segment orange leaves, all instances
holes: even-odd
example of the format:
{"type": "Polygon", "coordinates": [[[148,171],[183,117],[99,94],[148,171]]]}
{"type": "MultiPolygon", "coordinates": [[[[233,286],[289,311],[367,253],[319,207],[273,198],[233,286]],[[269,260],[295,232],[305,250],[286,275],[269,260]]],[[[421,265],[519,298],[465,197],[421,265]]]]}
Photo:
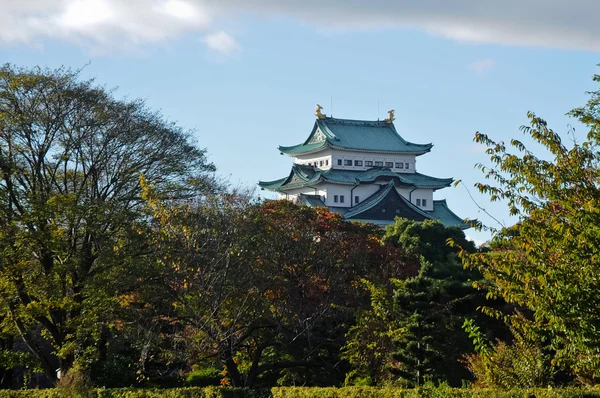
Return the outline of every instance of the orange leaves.
{"type": "Polygon", "coordinates": [[[130,306],[130,305],[134,303],[139,302],[140,297],[138,293],[136,292],[132,292],[134,293],[125,294],[118,296],[117,299],[120,306],[125,308],[130,306]]]}

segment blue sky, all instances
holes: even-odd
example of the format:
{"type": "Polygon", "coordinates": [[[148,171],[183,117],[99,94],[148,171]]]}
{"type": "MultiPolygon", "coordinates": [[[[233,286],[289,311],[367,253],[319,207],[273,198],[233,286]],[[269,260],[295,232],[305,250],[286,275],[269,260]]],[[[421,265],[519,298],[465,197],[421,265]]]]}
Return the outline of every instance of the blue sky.
{"type": "MultiPolygon", "coordinates": [[[[530,0],[513,1],[425,0],[418,2],[382,0],[363,1],[209,0],[55,0],[0,0],[0,61],[23,66],[84,67],[83,76],[94,76],[99,84],[118,88],[115,95],[146,99],[148,105],[185,128],[194,129],[199,146],[205,147],[220,173],[245,186],[287,175],[292,159],[278,155],[277,145],[294,145],[304,140],[313,126],[315,104],[322,104],[327,115],[357,119],[385,118],[387,109],[396,109],[396,128],[405,139],[419,143],[434,142],[433,152],[418,158],[418,171],[435,176],[461,178],[479,203],[498,218],[511,223],[502,204],[491,204],[472,187],[483,175],[472,166],[487,159],[482,149],[471,141],[477,129],[500,141],[522,136],[518,128],[525,123],[528,109],[544,117],[557,132],[566,133],[571,123],[582,140],[586,131],[563,114],[586,101],[585,91],[597,89],[590,77],[599,71],[600,29],[593,17],[600,9],[595,0],[552,1],[530,0]]],[[[447,198],[450,207],[461,217],[476,218],[494,224],[471,200],[462,186],[436,192],[436,199],[447,198]]],[[[485,240],[488,234],[468,231],[475,240],[485,240]]]]}

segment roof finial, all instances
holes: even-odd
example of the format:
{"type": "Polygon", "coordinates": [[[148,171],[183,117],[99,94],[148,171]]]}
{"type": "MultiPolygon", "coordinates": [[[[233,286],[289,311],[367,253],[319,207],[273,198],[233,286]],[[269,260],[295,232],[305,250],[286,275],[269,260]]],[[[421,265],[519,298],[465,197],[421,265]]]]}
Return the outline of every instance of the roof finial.
{"type": "Polygon", "coordinates": [[[385,119],[385,122],[389,124],[390,124],[395,120],[394,113],[396,111],[392,110],[390,110],[387,112],[389,115],[389,117],[385,119]]]}
{"type": "Polygon", "coordinates": [[[323,108],[321,105],[317,104],[316,109],[315,116],[319,119],[323,119],[327,116],[325,114],[321,113],[321,111],[323,108]]]}

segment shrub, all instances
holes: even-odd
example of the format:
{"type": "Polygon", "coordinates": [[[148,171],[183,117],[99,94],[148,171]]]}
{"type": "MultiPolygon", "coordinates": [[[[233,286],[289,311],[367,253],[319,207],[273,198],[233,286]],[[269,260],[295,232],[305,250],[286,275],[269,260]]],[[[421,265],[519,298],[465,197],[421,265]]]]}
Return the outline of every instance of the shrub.
{"type": "Polygon", "coordinates": [[[222,377],[221,370],[215,367],[208,367],[206,368],[202,368],[196,369],[189,374],[186,379],[186,384],[190,386],[202,387],[214,385],[219,385],[222,377]]]}

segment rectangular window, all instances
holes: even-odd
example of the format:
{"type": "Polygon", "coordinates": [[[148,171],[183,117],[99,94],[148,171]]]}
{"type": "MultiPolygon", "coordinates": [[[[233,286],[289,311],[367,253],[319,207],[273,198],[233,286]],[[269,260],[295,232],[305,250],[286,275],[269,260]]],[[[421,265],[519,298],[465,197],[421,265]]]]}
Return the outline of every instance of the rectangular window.
{"type": "Polygon", "coordinates": [[[409,163],[405,163],[405,169],[409,169],[409,163]]]}
{"type": "Polygon", "coordinates": [[[360,202],[359,197],[360,196],[355,196],[354,200],[355,198],[355,204],[358,204],[360,202]]]}
{"type": "Polygon", "coordinates": [[[323,160],[319,161],[319,166],[323,166],[323,161],[321,161],[323,160]]]}
{"type": "Polygon", "coordinates": [[[421,206],[421,199],[416,199],[416,204],[417,206],[421,206]]]}
{"type": "Polygon", "coordinates": [[[352,160],[345,160],[344,163],[345,166],[352,166],[352,160]]]}
{"type": "Polygon", "coordinates": [[[372,167],[373,165],[373,161],[365,161],[365,166],[368,167],[372,167]]]}
{"type": "Polygon", "coordinates": [[[376,161],[374,162],[375,166],[381,167],[383,166],[383,162],[381,161],[376,161]]]}
{"type": "Polygon", "coordinates": [[[328,160],[325,160],[325,165],[328,166],[328,160]]]}
{"type": "Polygon", "coordinates": [[[392,168],[393,166],[393,162],[386,162],[385,165],[385,167],[392,168]]]}
{"type": "Polygon", "coordinates": [[[338,159],[337,162],[338,165],[342,165],[342,160],[340,159],[338,159]]]}
{"type": "Polygon", "coordinates": [[[317,167],[317,163],[315,160],[314,165],[316,167],[317,167]]]}
{"type": "Polygon", "coordinates": [[[340,195],[340,203],[344,203],[344,195],[340,195]]]}
{"type": "Polygon", "coordinates": [[[422,199],[422,206],[425,207],[427,206],[427,201],[426,199],[422,199]]]}
{"type": "Polygon", "coordinates": [[[362,163],[364,163],[360,160],[355,160],[354,162],[354,166],[362,166],[362,163]]]}
{"type": "Polygon", "coordinates": [[[338,195],[334,195],[334,203],[338,203],[338,195]]]}
{"type": "Polygon", "coordinates": [[[402,169],[404,168],[404,163],[397,163],[396,166],[397,168],[402,169]]]}

